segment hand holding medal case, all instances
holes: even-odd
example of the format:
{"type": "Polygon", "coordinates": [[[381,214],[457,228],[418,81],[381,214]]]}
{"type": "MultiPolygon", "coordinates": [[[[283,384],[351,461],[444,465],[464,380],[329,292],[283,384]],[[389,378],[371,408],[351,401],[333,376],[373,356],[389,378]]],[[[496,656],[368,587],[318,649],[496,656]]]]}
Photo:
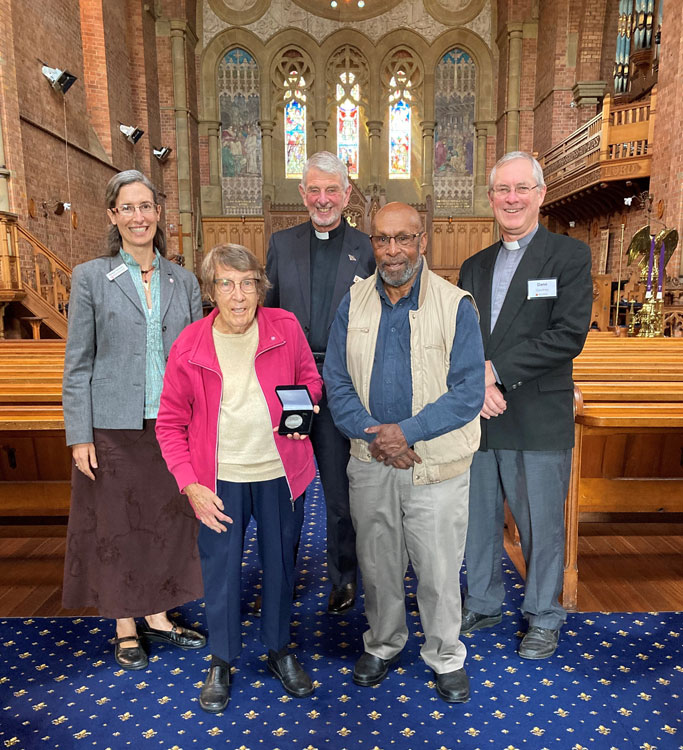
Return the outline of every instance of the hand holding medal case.
{"type": "Polygon", "coordinates": [[[283,407],[283,410],[277,434],[284,435],[298,433],[302,435],[310,434],[313,419],[314,407],[308,388],[304,385],[294,385],[290,386],[276,386],[275,391],[283,407]]]}

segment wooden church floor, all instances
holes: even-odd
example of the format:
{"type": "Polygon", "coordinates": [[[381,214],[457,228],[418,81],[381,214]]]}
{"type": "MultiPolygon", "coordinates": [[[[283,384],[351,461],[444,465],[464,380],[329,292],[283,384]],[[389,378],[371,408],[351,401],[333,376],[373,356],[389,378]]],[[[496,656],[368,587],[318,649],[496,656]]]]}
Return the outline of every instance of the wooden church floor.
{"type": "MultiPolygon", "coordinates": [[[[683,523],[581,523],[579,540],[579,570],[578,609],[583,612],[598,611],[683,611],[683,523]]],[[[0,617],[38,617],[95,615],[94,609],[66,610],[61,607],[61,583],[65,544],[65,537],[26,538],[18,539],[4,537],[0,542],[0,617]]],[[[507,551],[522,574],[524,567],[519,548],[508,547],[507,551]]]]}

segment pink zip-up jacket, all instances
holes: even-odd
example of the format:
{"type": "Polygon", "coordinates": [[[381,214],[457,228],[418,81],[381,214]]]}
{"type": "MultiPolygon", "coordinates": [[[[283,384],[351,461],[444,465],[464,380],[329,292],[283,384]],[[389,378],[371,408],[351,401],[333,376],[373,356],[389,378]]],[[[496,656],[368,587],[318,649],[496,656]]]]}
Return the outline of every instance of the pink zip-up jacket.
{"type": "MultiPolygon", "coordinates": [[[[223,380],[213,341],[212,324],[218,313],[217,308],[209,316],[186,327],[172,345],[167,363],[156,426],[156,433],[163,456],[181,491],[190,484],[197,482],[217,492],[217,468],[218,429],[223,380]]],[[[269,410],[273,427],[279,425],[282,409],[274,387],[281,385],[306,385],[315,404],[321,399],[322,382],[312,354],[299,323],[293,314],[282,309],[258,307],[256,315],[259,339],[255,359],[255,371],[269,410]]],[[[275,443],[282,461],[292,500],[300,496],[314,477],[315,469],[310,439],[294,440],[274,433],[275,443]]]]}

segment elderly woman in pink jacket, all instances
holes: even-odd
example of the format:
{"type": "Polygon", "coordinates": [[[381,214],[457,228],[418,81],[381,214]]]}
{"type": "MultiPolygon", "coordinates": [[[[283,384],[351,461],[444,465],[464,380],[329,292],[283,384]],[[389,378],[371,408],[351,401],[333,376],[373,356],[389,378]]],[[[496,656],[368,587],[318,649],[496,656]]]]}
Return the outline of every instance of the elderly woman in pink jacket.
{"type": "Polygon", "coordinates": [[[226,709],[230,693],[230,665],[241,652],[240,581],[244,534],[251,516],[256,519],[258,544],[263,570],[261,637],[268,649],[268,667],[289,694],[301,698],[311,695],[315,687],[294,654],[288,652],[296,548],[303,521],[303,493],[315,474],[312,447],[305,435],[278,435],[282,406],[276,392],[276,386],[306,385],[315,404],[321,397],[322,381],[297,318],[287,311],[261,307],[269,284],[262,265],[250,251],[240,245],[220,245],[211,250],[202,263],[202,282],[217,307],[209,316],[187,327],[174,343],[168,359],[156,429],[163,456],[181,491],[186,494],[201,524],[198,541],[202,570],[212,661],[198,701],[204,710],[215,713],[226,709]]]}

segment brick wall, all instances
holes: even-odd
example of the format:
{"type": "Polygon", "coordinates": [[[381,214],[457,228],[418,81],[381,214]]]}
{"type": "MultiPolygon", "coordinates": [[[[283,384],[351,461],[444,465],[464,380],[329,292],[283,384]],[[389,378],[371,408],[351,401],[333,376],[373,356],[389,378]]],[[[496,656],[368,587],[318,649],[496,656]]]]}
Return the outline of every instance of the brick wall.
{"type": "MultiPolygon", "coordinates": [[[[657,106],[650,190],[656,205],[663,201],[663,220],[670,227],[675,227],[683,238],[683,152],[680,135],[683,118],[683,99],[682,92],[683,70],[683,5],[671,2],[664,5],[662,37],[662,50],[657,91],[657,106]]],[[[667,267],[669,276],[683,276],[683,251],[680,240],[678,249],[667,267]]]]}

